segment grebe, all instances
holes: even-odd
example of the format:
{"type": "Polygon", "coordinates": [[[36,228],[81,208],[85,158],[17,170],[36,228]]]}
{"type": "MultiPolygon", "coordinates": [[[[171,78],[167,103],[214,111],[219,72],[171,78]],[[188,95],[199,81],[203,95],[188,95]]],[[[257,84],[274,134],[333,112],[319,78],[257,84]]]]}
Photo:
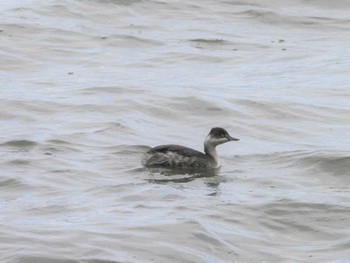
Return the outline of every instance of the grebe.
{"type": "Polygon", "coordinates": [[[198,151],[190,148],[178,145],[161,145],[153,148],[148,151],[142,163],[147,167],[158,167],[181,168],[197,168],[201,169],[216,168],[220,167],[220,163],[219,158],[216,151],[216,146],[230,141],[238,141],[238,139],[231,137],[225,129],[217,127],[211,129],[209,133],[206,137],[204,143],[204,153],[198,151]]]}

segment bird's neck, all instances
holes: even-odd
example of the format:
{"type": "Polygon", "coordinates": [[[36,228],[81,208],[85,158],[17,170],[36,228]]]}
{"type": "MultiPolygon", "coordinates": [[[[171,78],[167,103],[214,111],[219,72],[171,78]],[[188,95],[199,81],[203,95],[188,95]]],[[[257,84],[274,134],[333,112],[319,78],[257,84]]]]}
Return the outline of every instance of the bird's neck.
{"type": "Polygon", "coordinates": [[[204,143],[204,151],[206,155],[212,158],[216,163],[218,168],[220,166],[220,162],[216,151],[216,145],[214,145],[206,139],[204,143]]]}

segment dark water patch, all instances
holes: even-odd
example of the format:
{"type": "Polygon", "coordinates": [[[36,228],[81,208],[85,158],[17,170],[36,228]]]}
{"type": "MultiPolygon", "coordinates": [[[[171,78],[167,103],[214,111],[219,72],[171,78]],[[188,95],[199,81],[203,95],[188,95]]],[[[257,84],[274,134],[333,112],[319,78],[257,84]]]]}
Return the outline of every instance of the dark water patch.
{"type": "Polygon", "coordinates": [[[120,155],[139,154],[145,153],[146,151],[150,149],[150,147],[145,145],[117,145],[115,146],[107,147],[108,151],[109,151],[113,154],[120,155]]]}
{"type": "Polygon", "coordinates": [[[41,151],[46,155],[51,155],[61,153],[72,153],[72,152],[76,153],[83,152],[75,147],[65,147],[62,145],[61,147],[53,146],[46,146],[42,147],[41,151]]]}
{"type": "Polygon", "coordinates": [[[14,187],[23,186],[24,184],[20,181],[16,179],[12,178],[8,178],[10,179],[6,179],[0,180],[0,188],[10,188],[14,187]]]}
{"type": "Polygon", "coordinates": [[[130,134],[131,135],[136,133],[130,128],[126,125],[120,122],[107,122],[109,123],[104,122],[103,125],[103,126],[107,126],[107,127],[99,129],[93,132],[95,133],[112,134],[116,134],[119,132],[130,134]]]}
{"type": "Polygon", "coordinates": [[[124,263],[124,261],[114,261],[110,260],[96,259],[90,259],[86,260],[82,260],[81,263],[124,263]]]}
{"type": "Polygon", "coordinates": [[[230,5],[239,6],[258,7],[259,7],[263,8],[264,6],[265,5],[261,5],[257,3],[248,2],[232,1],[220,1],[221,3],[230,5]]]}
{"type": "Polygon", "coordinates": [[[41,144],[40,151],[46,155],[50,155],[64,153],[77,153],[82,152],[82,150],[78,148],[83,146],[84,145],[76,143],[67,141],[69,140],[52,139],[48,140],[41,144]]]}
{"type": "Polygon", "coordinates": [[[191,65],[195,62],[196,63],[210,64],[213,63],[224,63],[227,61],[227,57],[225,56],[216,55],[212,54],[197,54],[181,52],[169,52],[162,57],[164,58],[160,58],[152,59],[152,62],[160,63],[165,64],[173,63],[177,64],[181,62],[191,65]]]}
{"type": "Polygon", "coordinates": [[[73,114],[80,113],[87,113],[99,115],[98,114],[112,113],[113,109],[114,108],[108,107],[107,108],[105,104],[104,106],[98,104],[90,103],[81,103],[83,104],[76,105],[72,105],[69,110],[69,113],[73,114]]]}
{"type": "Polygon", "coordinates": [[[77,263],[82,262],[79,260],[63,259],[46,257],[34,256],[23,256],[18,259],[18,263],[77,263]]]}
{"type": "Polygon", "coordinates": [[[107,3],[124,6],[129,6],[141,3],[144,1],[142,0],[99,0],[95,1],[91,1],[95,3],[95,2],[103,4],[107,3]]]}
{"type": "Polygon", "coordinates": [[[71,144],[70,142],[58,139],[53,139],[46,141],[49,143],[61,145],[67,145],[71,144]]]}
{"type": "Polygon", "coordinates": [[[22,149],[29,149],[34,147],[38,145],[38,143],[34,141],[28,140],[13,140],[0,144],[0,147],[8,147],[22,149]]]}
{"type": "Polygon", "coordinates": [[[268,18],[277,17],[276,13],[271,11],[258,9],[248,9],[250,10],[241,11],[234,13],[237,15],[243,16],[251,18],[268,18]]]}
{"type": "Polygon", "coordinates": [[[16,166],[27,166],[31,164],[31,161],[30,160],[20,159],[15,159],[17,160],[12,160],[8,162],[10,164],[16,166]]]}
{"type": "Polygon", "coordinates": [[[76,211],[65,204],[61,205],[55,204],[51,204],[53,205],[46,205],[42,206],[42,205],[30,208],[23,211],[23,213],[27,213],[31,215],[32,216],[39,216],[37,215],[46,216],[52,216],[52,214],[58,214],[56,215],[66,214],[66,215],[70,213],[76,211]]]}
{"type": "Polygon", "coordinates": [[[330,15],[330,17],[318,16],[301,16],[291,13],[288,15],[282,15],[281,13],[272,11],[272,9],[267,9],[263,7],[258,7],[258,8],[235,12],[235,15],[244,18],[264,23],[275,26],[280,25],[290,26],[294,25],[298,25],[302,27],[308,27],[319,28],[321,27],[325,29],[330,28],[328,29],[335,28],[341,29],[350,28],[347,24],[349,20],[347,17],[341,18],[334,16],[330,15]]]}
{"type": "Polygon", "coordinates": [[[22,23],[24,24],[14,23],[5,23],[7,24],[1,23],[0,25],[4,32],[2,33],[11,32],[11,37],[13,36],[17,36],[17,35],[22,37],[28,35],[37,33],[37,34],[41,33],[41,28],[35,25],[36,24],[32,24],[26,23],[28,24],[22,23]],[[12,33],[16,32],[15,33],[15,34],[12,33]]]}
{"type": "Polygon", "coordinates": [[[146,91],[136,87],[114,87],[110,86],[112,87],[100,87],[84,88],[77,91],[78,94],[89,95],[93,95],[95,96],[101,94],[114,94],[119,96],[124,95],[133,95],[144,94],[147,92],[146,91]]]}
{"type": "Polygon", "coordinates": [[[202,60],[202,62],[209,62],[217,60],[222,60],[222,62],[227,63],[228,61],[232,61],[231,63],[241,60],[244,57],[239,57],[240,53],[233,55],[234,54],[229,55],[233,51],[255,51],[261,49],[270,49],[271,45],[259,43],[246,42],[240,41],[231,41],[220,39],[190,39],[189,42],[192,43],[195,48],[223,52],[221,51],[231,52],[227,53],[225,57],[215,56],[213,55],[218,53],[212,53],[210,56],[205,54],[204,52],[201,52],[200,56],[198,56],[197,60],[202,60]]]}
{"type": "Polygon", "coordinates": [[[154,47],[164,45],[164,43],[153,39],[138,37],[132,35],[116,34],[110,34],[112,35],[107,35],[105,40],[104,41],[105,45],[110,44],[108,45],[115,46],[117,43],[120,48],[124,47],[127,48],[132,48],[143,47],[141,48],[154,47]]]}
{"type": "Polygon", "coordinates": [[[72,174],[77,172],[77,171],[70,169],[56,169],[52,170],[49,170],[48,172],[56,174],[56,173],[61,174],[72,174]]]}
{"type": "Polygon", "coordinates": [[[205,44],[214,45],[221,44],[225,44],[229,43],[229,42],[223,39],[191,39],[188,41],[197,43],[201,44],[205,44]]]}
{"type": "MultiPolygon", "coordinates": [[[[2,106],[7,108],[10,109],[16,109],[13,111],[18,112],[22,113],[21,114],[20,116],[24,115],[25,116],[29,115],[27,114],[29,113],[35,115],[39,114],[45,115],[46,118],[48,114],[50,114],[61,113],[65,111],[70,111],[72,105],[64,103],[60,103],[56,102],[39,100],[19,100],[15,99],[17,100],[2,100],[2,106]]],[[[35,117],[36,121],[39,118],[35,117]]]]}

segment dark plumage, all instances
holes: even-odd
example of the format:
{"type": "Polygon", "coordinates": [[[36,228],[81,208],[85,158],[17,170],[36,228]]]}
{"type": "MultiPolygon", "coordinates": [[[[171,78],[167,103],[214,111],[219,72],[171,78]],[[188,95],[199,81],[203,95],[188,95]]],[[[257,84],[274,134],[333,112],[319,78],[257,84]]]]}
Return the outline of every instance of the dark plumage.
{"type": "Polygon", "coordinates": [[[148,167],[157,167],[200,168],[216,168],[220,165],[218,157],[216,151],[215,147],[220,144],[230,141],[234,141],[239,139],[232,138],[224,128],[212,128],[210,132],[206,138],[204,145],[204,149],[205,153],[200,152],[196,150],[184,146],[176,145],[164,145],[158,146],[149,150],[146,155],[145,159],[143,160],[143,164],[148,167]]]}
{"type": "Polygon", "coordinates": [[[214,159],[207,155],[203,153],[193,149],[186,147],[178,145],[162,145],[151,149],[146,153],[150,156],[147,161],[146,166],[157,166],[172,167],[205,168],[209,166],[215,165],[214,159]]]}

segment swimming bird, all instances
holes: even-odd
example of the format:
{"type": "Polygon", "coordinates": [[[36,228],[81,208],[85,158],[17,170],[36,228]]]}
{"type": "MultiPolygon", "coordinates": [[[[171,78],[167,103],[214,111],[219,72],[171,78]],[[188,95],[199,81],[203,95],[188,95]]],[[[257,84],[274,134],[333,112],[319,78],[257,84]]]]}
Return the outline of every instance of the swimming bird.
{"type": "Polygon", "coordinates": [[[204,153],[184,146],[176,145],[161,145],[153,148],[148,151],[142,163],[147,167],[155,167],[178,168],[186,168],[207,169],[216,168],[220,167],[220,163],[219,158],[216,151],[216,146],[231,141],[238,141],[239,139],[234,138],[230,136],[228,132],[222,128],[216,127],[211,129],[209,133],[206,137],[204,143],[204,153]]]}

